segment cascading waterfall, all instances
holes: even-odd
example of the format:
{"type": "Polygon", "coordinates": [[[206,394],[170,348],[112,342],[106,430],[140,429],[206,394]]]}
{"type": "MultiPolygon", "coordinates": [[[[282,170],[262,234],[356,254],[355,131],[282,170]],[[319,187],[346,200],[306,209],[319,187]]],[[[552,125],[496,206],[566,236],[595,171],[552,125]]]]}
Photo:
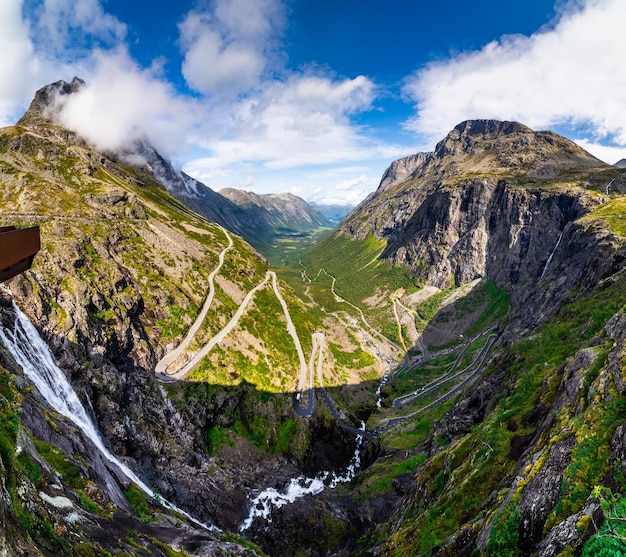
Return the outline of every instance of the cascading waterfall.
{"type": "MultiPolygon", "coordinates": [[[[250,528],[256,518],[263,518],[271,522],[271,513],[273,508],[279,508],[287,504],[295,502],[298,498],[308,495],[315,495],[327,488],[335,488],[338,484],[350,482],[359,470],[361,460],[360,453],[364,435],[357,435],[355,452],[344,474],[339,476],[333,471],[326,471],[313,478],[309,478],[302,476],[292,479],[283,493],[274,488],[267,489],[258,494],[251,502],[248,518],[242,523],[239,529],[241,533],[250,528]]],[[[361,430],[365,431],[365,423],[361,422],[361,430]]]]}
{"type": "Polygon", "coordinates": [[[552,251],[549,256],[548,260],[547,260],[541,275],[540,278],[543,278],[548,268],[548,267],[552,260],[555,253],[561,242],[563,236],[563,232],[561,232],[557,241],[552,251]]]}
{"type": "Polygon", "coordinates": [[[386,360],[388,365],[387,369],[383,375],[379,384],[375,392],[377,398],[376,402],[376,406],[381,409],[382,403],[383,398],[382,394],[382,390],[388,382],[390,374],[391,366],[391,360],[386,360]]]}
{"type": "MultiPolygon", "coordinates": [[[[8,331],[0,324],[0,339],[47,402],[60,414],[69,419],[89,438],[105,458],[127,478],[138,486],[150,497],[154,497],[154,491],[138,478],[136,474],[108,450],[94,424],[88,415],[74,390],[64,374],[57,364],[48,346],[25,315],[12,299],[15,321],[14,330],[8,331]]],[[[214,526],[209,526],[197,520],[184,511],[159,496],[158,500],[163,506],[183,515],[197,525],[207,530],[219,530],[214,526]]]]}
{"type": "Polygon", "coordinates": [[[615,181],[615,179],[613,179],[606,185],[605,190],[605,194],[608,195],[610,194],[610,189],[613,184],[615,181]]]}

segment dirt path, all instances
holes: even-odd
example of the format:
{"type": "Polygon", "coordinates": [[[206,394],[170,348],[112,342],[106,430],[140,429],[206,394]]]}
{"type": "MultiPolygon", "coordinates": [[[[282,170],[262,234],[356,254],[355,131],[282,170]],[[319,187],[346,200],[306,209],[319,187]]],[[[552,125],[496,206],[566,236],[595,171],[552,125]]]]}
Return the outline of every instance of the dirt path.
{"type": "Polygon", "coordinates": [[[224,339],[237,324],[247,307],[247,306],[257,291],[265,286],[274,272],[268,271],[263,281],[251,290],[250,290],[237,310],[235,314],[222,330],[221,330],[214,336],[193,356],[191,360],[176,372],[167,374],[170,378],[182,379],[197,366],[200,362],[213,348],[216,345],[224,339]]]}
{"type": "MultiPolygon", "coordinates": [[[[287,322],[287,329],[295,344],[300,363],[300,370],[298,386],[298,390],[300,394],[304,391],[307,373],[308,369],[305,356],[296,330],[290,315],[287,305],[278,288],[277,281],[277,277],[275,271],[271,271],[273,289],[276,296],[282,307],[285,318],[287,322]]],[[[313,386],[313,380],[311,377],[310,383],[311,389],[313,386]]]]}
{"type": "Polygon", "coordinates": [[[163,357],[157,364],[155,368],[155,373],[165,373],[167,369],[187,347],[200,329],[205,319],[214,297],[215,291],[214,279],[223,266],[225,255],[233,246],[232,236],[223,228],[219,227],[227,236],[228,244],[220,253],[218,266],[213,270],[209,276],[209,292],[200,313],[190,328],[186,336],[178,347],[163,357]]]}

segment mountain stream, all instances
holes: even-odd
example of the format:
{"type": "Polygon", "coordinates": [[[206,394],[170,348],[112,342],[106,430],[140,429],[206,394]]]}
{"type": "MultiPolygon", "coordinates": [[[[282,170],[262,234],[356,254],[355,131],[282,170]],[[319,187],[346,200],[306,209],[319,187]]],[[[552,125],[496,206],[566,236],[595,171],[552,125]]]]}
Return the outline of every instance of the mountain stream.
{"type": "MultiPolygon", "coordinates": [[[[326,471],[319,474],[314,478],[309,478],[302,476],[292,479],[286,488],[282,493],[274,488],[269,488],[261,492],[252,499],[248,516],[240,526],[240,533],[249,529],[256,518],[263,518],[271,522],[271,513],[273,508],[279,508],[296,500],[306,495],[315,495],[327,488],[335,488],[338,484],[350,482],[359,470],[361,461],[360,453],[364,435],[357,435],[355,452],[344,474],[339,476],[333,471],[326,471]]],[[[361,423],[361,430],[365,431],[365,422],[361,423]]]]}

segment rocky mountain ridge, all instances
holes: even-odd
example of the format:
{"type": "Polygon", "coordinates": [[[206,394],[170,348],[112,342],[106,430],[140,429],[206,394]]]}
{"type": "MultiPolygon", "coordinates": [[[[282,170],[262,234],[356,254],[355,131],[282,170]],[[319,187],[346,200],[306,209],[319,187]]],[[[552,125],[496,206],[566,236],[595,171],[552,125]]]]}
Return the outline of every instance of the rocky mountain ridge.
{"type": "MultiPolygon", "coordinates": [[[[374,534],[374,555],[542,555],[594,555],[612,543],[608,538],[620,514],[594,493],[608,489],[619,502],[624,495],[620,488],[624,393],[624,298],[626,247],[622,214],[626,177],[622,169],[602,163],[569,141],[551,132],[535,132],[515,122],[469,121],[459,125],[401,181],[383,184],[343,222],[334,240],[337,245],[376,237],[384,247],[377,257],[408,269],[425,284],[442,289],[458,288],[477,280],[489,279],[511,296],[507,318],[498,327],[500,341],[486,372],[435,425],[430,443],[419,448],[430,456],[426,464],[414,471],[413,481],[389,521],[374,534]],[[608,525],[589,541],[605,519],[608,525]]],[[[451,327],[443,309],[427,326],[423,336],[428,339],[429,329],[451,327]]]]}
{"type": "Polygon", "coordinates": [[[492,276],[502,285],[517,280],[520,272],[525,273],[525,280],[538,278],[549,253],[566,225],[598,205],[602,197],[600,187],[611,181],[611,168],[569,141],[551,132],[534,132],[529,128],[513,122],[471,121],[460,124],[438,144],[434,153],[415,157],[409,179],[398,182],[383,181],[373,197],[362,204],[342,224],[338,232],[361,239],[370,234],[385,240],[388,244],[382,256],[398,264],[406,264],[425,281],[440,287],[471,281],[479,276],[492,276]],[[511,260],[502,266],[502,256],[511,260]],[[520,258],[527,258],[528,265],[521,263],[520,258]],[[494,238],[491,232],[497,232],[501,237],[494,238]],[[507,252],[498,253],[498,245],[507,252]],[[606,182],[601,176],[606,171],[606,182]]]}
{"type": "Polygon", "coordinates": [[[321,227],[330,228],[333,224],[320,213],[312,208],[305,200],[291,193],[267,194],[258,194],[232,188],[220,189],[220,194],[242,210],[246,216],[246,226],[254,231],[255,237],[262,236],[271,237],[276,235],[292,233],[298,234],[321,227]]]}

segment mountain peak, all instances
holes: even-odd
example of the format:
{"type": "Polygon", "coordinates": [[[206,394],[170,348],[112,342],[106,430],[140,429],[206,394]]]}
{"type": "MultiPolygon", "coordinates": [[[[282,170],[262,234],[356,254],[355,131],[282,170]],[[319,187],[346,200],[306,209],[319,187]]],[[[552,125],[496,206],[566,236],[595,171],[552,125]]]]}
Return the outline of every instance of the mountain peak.
{"type": "Polygon", "coordinates": [[[16,124],[27,127],[45,122],[50,122],[54,116],[54,108],[55,100],[60,96],[67,96],[75,93],[85,86],[85,82],[80,78],[75,76],[70,83],[62,80],[46,85],[37,91],[29,108],[16,124]]]}
{"type": "Polygon", "coordinates": [[[451,133],[457,132],[462,135],[471,136],[484,136],[495,137],[517,133],[533,133],[532,129],[518,122],[512,121],[502,121],[487,119],[480,119],[476,120],[467,120],[458,124],[451,133]]]}
{"type": "Polygon", "coordinates": [[[436,146],[434,157],[441,164],[456,163],[458,171],[467,172],[503,171],[516,174],[533,172],[546,177],[567,168],[585,168],[606,166],[604,163],[570,140],[550,131],[535,131],[519,122],[490,120],[468,120],[459,124],[436,146]]]}
{"type": "Polygon", "coordinates": [[[435,154],[439,156],[447,155],[461,151],[466,153],[471,152],[473,147],[478,143],[482,144],[503,141],[505,142],[514,136],[526,136],[536,134],[532,129],[520,123],[512,121],[502,121],[487,119],[480,119],[476,120],[467,120],[456,125],[446,136],[443,140],[438,143],[435,149],[435,154]]]}

